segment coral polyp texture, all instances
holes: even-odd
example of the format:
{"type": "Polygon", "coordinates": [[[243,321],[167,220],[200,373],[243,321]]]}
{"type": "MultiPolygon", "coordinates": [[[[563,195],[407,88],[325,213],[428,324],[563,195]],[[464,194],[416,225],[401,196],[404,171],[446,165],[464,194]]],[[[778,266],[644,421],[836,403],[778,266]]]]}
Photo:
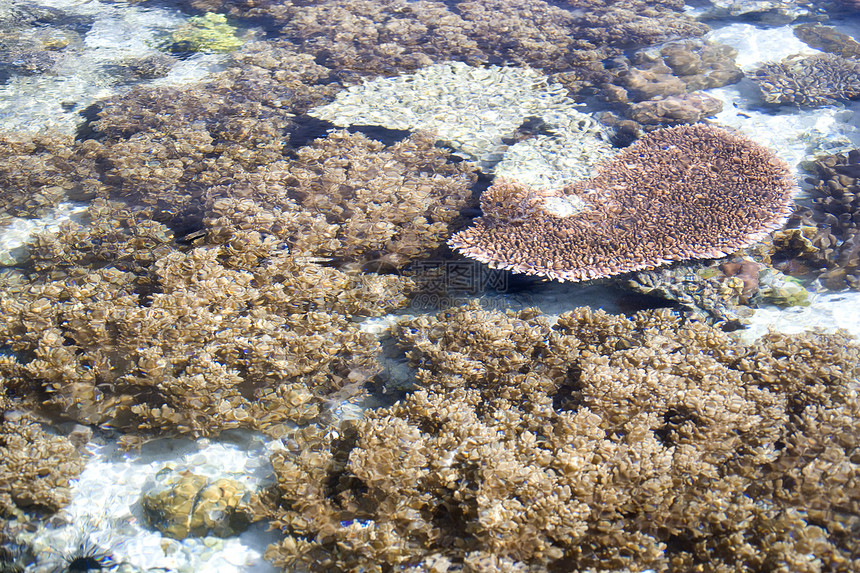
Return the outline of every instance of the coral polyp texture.
{"type": "Polygon", "coordinates": [[[395,78],[378,78],[340,92],[332,103],[310,110],[308,114],[344,127],[352,125],[374,125],[403,130],[424,130],[435,133],[439,140],[467,159],[487,163],[497,162],[504,147],[503,138],[512,136],[527,118],[538,118],[563,132],[567,136],[569,149],[581,150],[583,169],[587,175],[594,161],[587,158],[598,156],[609,147],[597,122],[588,115],[581,113],[562,85],[551,82],[547,76],[535,69],[496,66],[474,67],[457,61],[425,67],[413,74],[405,74],[395,78]]]}
{"type": "Polygon", "coordinates": [[[689,259],[722,257],[756,241],[782,225],[791,212],[795,182],[788,166],[768,149],[739,135],[714,126],[694,125],[658,130],[647,135],[598,168],[596,177],[556,190],[538,190],[513,181],[499,180],[481,195],[482,215],[473,226],[454,235],[448,243],[462,254],[501,269],[559,280],[580,281],[610,276],[689,259]]]}
{"type": "Polygon", "coordinates": [[[281,242],[252,231],[237,231],[220,243],[181,251],[159,234],[157,223],[148,233],[135,233],[134,215],[102,206],[111,216],[94,219],[90,227],[69,223],[58,232],[41,236],[34,247],[34,274],[26,279],[7,277],[0,298],[0,343],[15,353],[0,360],[0,380],[31,408],[94,425],[106,424],[135,433],[213,435],[230,428],[256,429],[279,436],[289,424],[311,421],[324,412],[327,396],[338,393],[341,400],[359,391],[362,383],[382,369],[375,359],[380,347],[374,335],[362,331],[353,317],[383,314],[405,304],[411,281],[402,277],[350,274],[295,258],[281,242]],[[105,267],[105,259],[118,262],[105,267]]]}
{"type": "Polygon", "coordinates": [[[857,60],[830,54],[822,54],[809,57],[794,56],[777,63],[767,64],[756,70],[752,78],[760,87],[765,102],[773,104],[791,104],[808,107],[818,107],[836,104],[841,101],[860,99],[860,64],[857,60]]]}
{"type": "Polygon", "coordinates": [[[812,207],[798,207],[790,223],[793,228],[786,230],[780,237],[774,236],[774,258],[777,266],[790,273],[802,276],[810,273],[817,274],[825,287],[837,290],[847,288],[860,289],[860,150],[854,149],[848,152],[823,157],[810,164],[810,171],[817,176],[807,178],[812,198],[812,207]]]}
{"type": "Polygon", "coordinates": [[[779,562],[786,571],[851,571],[857,568],[860,482],[856,435],[860,425],[856,380],[860,370],[856,342],[841,335],[767,336],[751,346],[739,345],[723,331],[658,310],[626,318],[581,308],[552,319],[532,309],[504,314],[471,305],[401,322],[397,337],[417,371],[417,388],[394,406],[367,412],[366,418],[331,431],[304,431],[272,457],[278,484],[251,505],[286,536],[266,553],[275,564],[289,571],[597,571],[757,571],[779,562]]]}
{"type": "Polygon", "coordinates": [[[683,3],[634,1],[620,3],[613,0],[571,0],[567,3],[538,0],[490,0],[445,2],[425,0],[418,3],[405,0],[323,0],[316,2],[273,0],[184,0],[196,10],[224,12],[236,17],[249,17],[274,24],[280,35],[293,41],[305,52],[313,54],[322,65],[350,74],[383,75],[414,70],[437,62],[462,61],[472,64],[498,64],[536,67],[552,72],[576,70],[585,76],[602,69],[601,60],[631,47],[702,35],[709,29],[683,12],[683,3]]]}

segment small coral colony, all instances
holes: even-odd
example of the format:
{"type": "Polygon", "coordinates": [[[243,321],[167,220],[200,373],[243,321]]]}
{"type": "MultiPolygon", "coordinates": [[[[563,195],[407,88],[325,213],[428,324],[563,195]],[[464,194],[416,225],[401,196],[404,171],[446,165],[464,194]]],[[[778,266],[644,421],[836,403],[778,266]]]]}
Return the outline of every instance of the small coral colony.
{"type": "MultiPolygon", "coordinates": [[[[805,305],[808,289],[860,290],[860,149],[810,156],[800,177],[774,150],[708,120],[723,104],[703,90],[747,81],[759,90],[763,108],[837,106],[860,97],[860,44],[827,23],[859,9],[850,1],[765,2],[757,16],[796,21],[795,34],[821,55],[797,56],[744,73],[735,63],[735,49],[701,39],[710,27],[676,0],[295,1],[183,0],[180,4],[204,24],[205,42],[186,30],[170,45],[228,53],[225,69],[192,86],[154,85],[181,58],[171,50],[130,64],[136,86],[97,102],[76,135],[1,133],[0,204],[6,218],[38,219],[65,201],[85,205],[84,213],[32,238],[0,274],[0,508],[8,537],[64,507],[86,460],[78,442],[51,425],[70,420],[133,447],[157,436],[218,437],[224,430],[249,430],[283,442],[271,457],[275,483],[230,505],[246,522],[264,521],[279,534],[265,558],[285,571],[533,572],[592,571],[860,571],[860,411],[858,346],[847,334],[771,334],[743,343],[732,334],[756,304],[805,305]],[[617,316],[571,303],[563,314],[491,309],[474,301],[417,313],[411,302],[450,283],[451,262],[490,278],[513,271],[540,288],[541,280],[598,281],[674,299],[674,307],[617,316]],[[234,42],[230,23],[266,23],[265,40],[234,42]],[[339,404],[395,395],[349,420],[336,415],[339,404]],[[382,334],[364,327],[367,318],[389,317],[382,334]],[[408,370],[406,386],[392,374],[391,360],[408,370]],[[586,100],[599,112],[573,107],[586,100]]],[[[178,536],[213,533],[200,525],[178,536]]]]}

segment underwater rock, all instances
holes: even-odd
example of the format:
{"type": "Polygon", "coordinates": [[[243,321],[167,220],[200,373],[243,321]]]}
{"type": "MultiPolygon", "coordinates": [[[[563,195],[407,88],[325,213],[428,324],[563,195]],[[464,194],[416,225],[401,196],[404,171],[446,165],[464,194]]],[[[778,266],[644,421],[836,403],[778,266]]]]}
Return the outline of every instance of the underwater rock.
{"type": "Polygon", "coordinates": [[[481,195],[482,217],[470,228],[453,235],[448,244],[465,255],[497,268],[564,281],[582,281],[656,267],[670,262],[700,258],[719,258],[753,243],[784,223],[792,209],[792,195],[796,187],[788,166],[767,149],[739,135],[712,126],[692,125],[659,130],[648,134],[599,167],[596,176],[559,190],[538,190],[515,182],[498,180],[481,195]]]}

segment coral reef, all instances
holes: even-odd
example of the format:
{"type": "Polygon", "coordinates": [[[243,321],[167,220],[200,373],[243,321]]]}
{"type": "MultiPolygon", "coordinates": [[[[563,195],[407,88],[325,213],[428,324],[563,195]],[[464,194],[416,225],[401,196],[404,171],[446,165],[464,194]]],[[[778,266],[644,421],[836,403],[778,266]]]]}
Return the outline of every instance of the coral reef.
{"type": "Polygon", "coordinates": [[[359,571],[371,566],[379,570],[438,571],[677,570],[750,571],[781,563],[789,570],[852,570],[857,567],[858,495],[857,431],[860,427],[857,377],[860,372],[856,342],[840,335],[768,336],[749,347],[736,343],[723,332],[694,321],[683,322],[665,311],[638,314],[629,319],[580,308],[552,320],[532,310],[502,314],[471,305],[401,322],[398,337],[417,372],[417,388],[401,401],[328,432],[319,429],[298,431],[285,450],[272,455],[278,484],[251,504],[258,517],[266,518],[287,536],[268,550],[267,557],[284,569],[359,571]]]}
{"type": "Polygon", "coordinates": [[[537,118],[552,127],[559,126],[567,133],[568,144],[582,149],[580,155],[586,155],[594,147],[597,158],[608,147],[596,122],[580,111],[560,84],[551,83],[545,75],[533,69],[491,66],[486,68],[472,67],[462,63],[454,62],[430,66],[415,73],[392,78],[379,78],[340,92],[332,103],[309,111],[309,115],[330,121],[339,126],[370,125],[403,130],[427,130],[435,133],[441,142],[451,147],[464,157],[487,167],[499,159],[499,153],[505,149],[503,138],[511,137],[527,118],[537,118]]]}
{"type": "Polygon", "coordinates": [[[712,96],[699,92],[670,96],[659,99],[651,99],[630,105],[627,112],[629,118],[643,125],[674,125],[695,123],[707,117],[713,116],[722,111],[722,101],[712,96]]]}
{"type": "Polygon", "coordinates": [[[735,83],[743,77],[743,73],[735,63],[736,50],[729,46],[696,40],[666,43],[658,49],[648,48],[637,51],[631,57],[621,56],[613,59],[612,75],[601,88],[601,96],[629,118],[643,125],[676,125],[682,123],[693,123],[722,110],[722,102],[700,91],[735,83]]]}
{"type": "Polygon", "coordinates": [[[813,196],[813,209],[823,223],[827,225],[836,236],[844,239],[853,234],[860,232],[860,148],[846,153],[827,156],[816,160],[812,166],[817,177],[810,178],[806,181],[814,186],[811,192],[813,196]]]}
{"type": "Polygon", "coordinates": [[[290,2],[267,0],[250,3],[243,0],[186,0],[197,10],[224,12],[236,16],[258,18],[267,22],[284,37],[294,39],[302,50],[315,55],[320,63],[333,69],[376,76],[414,70],[435,63],[450,61],[526,66],[543,69],[548,72],[578,70],[583,77],[602,74],[601,61],[625,49],[704,34],[709,28],[681,12],[683,7],[676,2],[651,3],[638,1],[619,6],[615,2],[571,1],[568,8],[539,0],[482,0],[447,3],[427,0],[417,3],[400,0],[377,2],[366,0],[306,2],[290,2]]]}
{"type": "Polygon", "coordinates": [[[30,135],[3,132],[0,137],[0,216],[37,217],[44,215],[51,209],[70,196],[77,198],[92,196],[100,186],[98,179],[93,177],[94,161],[76,153],[72,138],[56,134],[30,135]]]}
{"type": "Polygon", "coordinates": [[[597,176],[556,191],[537,190],[511,181],[497,181],[481,197],[482,216],[472,227],[454,235],[448,243],[467,256],[499,268],[561,280],[579,281],[615,275],[688,259],[721,257],[760,239],[782,224],[791,212],[792,194],[796,187],[788,166],[767,149],[736,134],[712,126],[696,125],[665,129],[650,133],[598,168],[597,176]]]}
{"type": "MultiPolygon", "coordinates": [[[[12,409],[12,405],[4,394],[0,394],[0,471],[0,517],[7,519],[25,517],[25,513],[52,513],[68,503],[70,498],[69,482],[77,477],[83,469],[84,462],[68,438],[46,432],[32,414],[12,409]]],[[[5,392],[9,386],[9,381],[0,376],[0,391],[5,392]]],[[[10,362],[10,356],[2,356],[2,363],[10,362]]]]}
{"type": "Polygon", "coordinates": [[[856,58],[860,57],[860,44],[854,38],[847,34],[844,34],[829,26],[825,26],[818,23],[805,23],[793,28],[793,32],[798,38],[811,47],[817,49],[844,57],[849,58],[856,58]]]}
{"type": "Polygon", "coordinates": [[[103,424],[129,431],[214,435],[228,428],[258,429],[279,436],[289,424],[317,419],[326,409],[326,399],[336,394],[342,399],[358,393],[362,383],[379,371],[377,338],[361,331],[353,317],[386,313],[404,304],[413,283],[406,278],[350,274],[304,261],[293,256],[281,241],[249,231],[235,232],[218,245],[181,250],[157,238],[158,224],[138,225],[133,212],[119,225],[116,212],[87,226],[69,223],[59,233],[42,236],[36,249],[38,274],[23,281],[12,277],[0,296],[0,343],[15,352],[0,364],[8,388],[25,398],[29,406],[86,424],[103,424]],[[118,264],[99,264],[112,253],[118,253],[118,264]]]}
{"type": "Polygon", "coordinates": [[[837,290],[847,288],[860,289],[860,150],[852,150],[848,152],[822,157],[806,166],[813,175],[806,180],[811,187],[812,205],[797,208],[789,223],[790,228],[775,236],[773,241],[775,266],[789,274],[797,276],[817,275],[826,288],[837,290]]]}
{"type": "Polygon", "coordinates": [[[685,311],[700,319],[727,330],[732,330],[745,323],[745,319],[752,314],[752,300],[758,292],[759,265],[753,261],[743,260],[726,264],[692,262],[649,271],[641,271],[619,280],[622,286],[637,292],[679,303],[685,311]]]}
{"type": "Polygon", "coordinates": [[[823,54],[809,57],[798,56],[790,57],[778,63],[766,64],[754,72],[751,77],[759,85],[765,102],[772,104],[793,104],[798,106],[817,107],[830,105],[860,97],[860,62],[832,54],[823,54]]]}
{"type": "MultiPolygon", "coordinates": [[[[595,121],[578,113],[571,114],[566,118],[554,117],[551,124],[539,118],[526,119],[524,127],[536,122],[542,127],[535,133],[530,133],[521,138],[511,138],[516,142],[505,150],[503,158],[489,170],[496,177],[513,179],[535,188],[548,189],[563,187],[590,176],[598,164],[611,158],[618,151],[609,143],[609,136],[596,128],[595,121]]],[[[519,132],[524,131],[521,125],[519,132]]]]}
{"type": "Polygon", "coordinates": [[[298,150],[293,161],[276,162],[245,178],[234,175],[230,184],[214,186],[206,191],[207,216],[205,223],[211,229],[210,238],[220,242],[219,235],[238,229],[252,229],[273,234],[289,242],[292,252],[297,256],[329,257],[341,264],[371,265],[374,270],[399,268],[434,251],[450,234],[449,224],[459,217],[460,210],[472,201],[472,186],[476,179],[475,168],[466,163],[450,163],[449,152],[434,146],[435,137],[426,133],[418,133],[388,147],[363,135],[337,131],[298,150]]]}

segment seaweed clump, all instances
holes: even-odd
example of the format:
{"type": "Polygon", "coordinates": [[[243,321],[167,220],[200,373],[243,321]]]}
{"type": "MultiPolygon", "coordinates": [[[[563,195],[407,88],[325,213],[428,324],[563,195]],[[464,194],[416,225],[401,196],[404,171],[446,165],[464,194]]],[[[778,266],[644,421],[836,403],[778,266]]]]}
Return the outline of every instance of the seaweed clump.
{"type": "Polygon", "coordinates": [[[416,370],[416,389],[399,402],[332,431],[300,431],[285,450],[272,455],[278,484],[253,504],[259,517],[266,517],[287,536],[268,550],[266,557],[285,569],[331,570],[486,571],[657,570],[747,571],[780,566],[788,570],[848,570],[857,566],[860,523],[857,450],[860,410],[857,394],[858,358],[856,342],[839,335],[767,336],[749,347],[735,342],[722,332],[698,322],[683,322],[666,311],[652,311],[624,318],[582,308],[562,315],[555,321],[532,310],[502,313],[471,305],[401,322],[398,337],[416,370]]]}

